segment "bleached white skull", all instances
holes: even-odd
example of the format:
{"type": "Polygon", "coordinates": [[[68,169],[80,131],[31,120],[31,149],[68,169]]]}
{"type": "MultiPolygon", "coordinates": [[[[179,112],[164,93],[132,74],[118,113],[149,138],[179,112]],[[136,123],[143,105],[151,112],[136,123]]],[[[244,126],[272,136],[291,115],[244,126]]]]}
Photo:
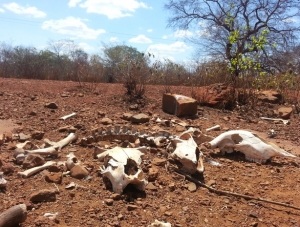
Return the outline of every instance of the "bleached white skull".
{"type": "Polygon", "coordinates": [[[257,135],[251,132],[243,130],[232,130],[223,133],[216,137],[216,138],[209,142],[211,148],[219,148],[223,154],[228,153],[232,153],[234,150],[242,152],[245,156],[246,160],[251,161],[257,162],[264,163],[269,159],[276,156],[287,157],[297,157],[293,155],[280,148],[276,145],[272,143],[265,141],[257,135]]]}
{"type": "Polygon", "coordinates": [[[112,190],[117,193],[122,193],[124,188],[129,184],[133,184],[138,190],[144,191],[147,184],[148,183],[144,177],[143,171],[139,168],[142,160],[141,157],[144,154],[140,151],[147,148],[129,148],[115,147],[115,148],[105,151],[97,156],[100,161],[104,161],[104,165],[101,169],[101,173],[104,177],[108,178],[112,186],[112,190]]]}
{"type": "Polygon", "coordinates": [[[184,134],[186,135],[184,136],[189,135],[189,139],[183,139],[177,138],[172,140],[170,145],[169,145],[168,149],[174,149],[174,151],[171,155],[171,159],[172,158],[179,161],[182,165],[182,170],[188,172],[192,174],[197,172],[202,173],[204,172],[203,158],[203,154],[202,154],[193,138],[190,134],[184,134]]]}

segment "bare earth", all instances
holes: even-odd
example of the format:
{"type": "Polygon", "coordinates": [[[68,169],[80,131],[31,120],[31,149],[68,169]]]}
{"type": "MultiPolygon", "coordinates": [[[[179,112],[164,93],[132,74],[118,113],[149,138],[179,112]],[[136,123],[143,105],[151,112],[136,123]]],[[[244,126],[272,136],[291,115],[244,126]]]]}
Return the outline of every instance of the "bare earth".
{"type": "MultiPolygon", "coordinates": [[[[300,227],[300,180],[299,159],[285,158],[274,158],[265,164],[259,164],[245,161],[244,155],[237,152],[223,156],[216,150],[203,151],[205,156],[223,165],[218,167],[205,162],[205,172],[201,181],[217,189],[287,204],[283,206],[253,199],[247,199],[231,195],[218,194],[200,186],[195,191],[191,190],[192,183],[181,175],[162,166],[156,166],[159,170],[158,176],[144,192],[140,192],[129,186],[119,199],[113,191],[107,190],[98,169],[103,163],[94,158],[95,143],[84,147],[80,144],[81,138],[91,136],[91,130],[102,125],[100,121],[105,117],[110,118],[114,124],[125,125],[131,123],[121,118],[124,113],[145,113],[154,119],[158,117],[165,120],[178,119],[177,117],[163,112],[161,106],[164,86],[148,86],[146,93],[146,101],[136,110],[129,110],[130,105],[124,99],[124,87],[119,84],[86,85],[83,90],[74,82],[65,82],[6,79],[0,78],[0,133],[10,131],[30,135],[35,131],[46,132],[42,140],[29,139],[35,144],[42,145],[45,138],[55,142],[67,137],[68,132],[59,132],[58,129],[64,126],[75,126],[78,141],[63,148],[58,157],[53,161],[65,161],[67,153],[74,152],[77,157],[90,170],[90,179],[81,181],[65,174],[60,185],[44,181],[47,169],[28,178],[21,178],[17,173],[23,171],[22,166],[16,164],[13,155],[15,150],[8,150],[20,141],[11,141],[0,146],[0,160],[3,166],[12,170],[3,176],[8,182],[5,190],[0,190],[0,213],[17,204],[24,203],[28,206],[27,220],[19,225],[23,227],[36,226],[70,226],[74,227],[97,226],[149,226],[155,219],[171,223],[174,226],[259,226],[300,227]],[[57,190],[56,201],[33,203],[29,200],[32,193],[43,189],[57,190]],[[48,102],[55,102],[59,107],[54,110],[44,107],[48,102]],[[44,213],[57,213],[54,221],[44,217],[44,213]],[[76,116],[63,121],[58,118],[76,112],[76,116]],[[65,189],[72,181],[78,186],[71,189],[65,189]],[[112,204],[107,204],[112,197],[112,204]]],[[[298,114],[292,115],[289,125],[265,121],[259,118],[274,110],[276,105],[263,103],[256,110],[238,111],[226,111],[199,106],[197,118],[181,118],[180,120],[203,130],[217,124],[221,124],[221,131],[210,131],[209,135],[216,136],[228,129],[244,129],[256,132],[267,139],[299,157],[299,137],[300,123],[298,114]],[[273,128],[277,133],[276,138],[267,138],[267,131],[273,128]]],[[[132,126],[147,131],[160,128],[177,135],[186,129],[178,125],[169,126],[150,120],[151,122],[132,126]]],[[[156,148],[142,157],[149,162],[143,169],[147,178],[149,168],[153,167],[152,159],[156,158],[167,159],[165,148],[156,148]]],[[[190,88],[180,87],[172,87],[171,92],[191,96],[190,88]]],[[[103,141],[97,145],[113,147],[121,143],[117,141],[103,141]]]]}

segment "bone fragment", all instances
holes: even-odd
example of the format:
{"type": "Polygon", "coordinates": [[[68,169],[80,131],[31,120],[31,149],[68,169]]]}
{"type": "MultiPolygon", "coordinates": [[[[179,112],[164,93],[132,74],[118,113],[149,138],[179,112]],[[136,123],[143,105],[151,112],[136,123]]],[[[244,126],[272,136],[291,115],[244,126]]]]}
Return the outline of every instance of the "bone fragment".
{"type": "Polygon", "coordinates": [[[49,144],[54,147],[60,151],[63,147],[67,145],[73,141],[74,141],[78,138],[77,137],[75,133],[70,133],[67,137],[63,139],[58,142],[53,142],[48,139],[43,140],[48,144],[49,144]]]}
{"type": "Polygon", "coordinates": [[[58,212],[54,213],[45,213],[43,216],[50,219],[51,220],[55,220],[58,214],[58,212]]]}
{"type": "Polygon", "coordinates": [[[56,163],[57,162],[51,161],[49,161],[44,164],[45,165],[34,167],[32,168],[18,173],[19,176],[27,178],[36,173],[43,170],[56,163]]]}
{"type": "Polygon", "coordinates": [[[18,224],[23,222],[26,220],[27,216],[27,208],[25,204],[20,204],[12,207],[0,214],[0,227],[8,227],[19,226],[18,224]]]}
{"type": "Polygon", "coordinates": [[[3,172],[0,172],[0,188],[5,188],[6,186],[7,181],[5,180],[3,176],[3,172]]]}
{"type": "Polygon", "coordinates": [[[289,120],[285,120],[280,118],[273,118],[263,117],[259,117],[264,120],[275,121],[280,121],[284,124],[287,125],[291,122],[289,120]]]}
{"type": "Polygon", "coordinates": [[[59,119],[65,120],[76,115],[77,114],[73,112],[73,113],[70,114],[62,117],[59,119]]]}
{"type": "Polygon", "coordinates": [[[152,224],[147,227],[171,227],[171,224],[167,222],[164,222],[156,220],[152,223],[150,223],[152,224]]]}
{"type": "Polygon", "coordinates": [[[68,159],[67,159],[66,163],[65,163],[69,171],[70,170],[76,165],[79,165],[80,163],[77,158],[72,151],[68,156],[67,154],[68,159]]]}
{"type": "Polygon", "coordinates": [[[207,128],[206,130],[207,132],[215,130],[220,130],[221,126],[220,128],[220,125],[216,125],[210,128],[207,128]]]}
{"type": "Polygon", "coordinates": [[[222,153],[232,153],[234,150],[239,151],[245,154],[245,159],[249,161],[264,163],[269,159],[276,156],[287,157],[291,157],[295,158],[296,156],[280,148],[276,145],[272,143],[266,141],[255,134],[251,132],[243,130],[232,130],[223,133],[211,141],[209,143],[212,149],[216,148],[218,147],[222,153]]]}

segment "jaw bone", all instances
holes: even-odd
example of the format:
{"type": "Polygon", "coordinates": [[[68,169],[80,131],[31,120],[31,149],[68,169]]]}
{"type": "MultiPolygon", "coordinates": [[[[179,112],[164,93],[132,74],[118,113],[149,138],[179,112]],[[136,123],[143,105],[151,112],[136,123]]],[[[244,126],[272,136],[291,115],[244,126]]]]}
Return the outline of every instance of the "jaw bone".
{"type": "Polygon", "coordinates": [[[269,159],[276,156],[287,157],[296,157],[295,155],[291,154],[280,148],[276,145],[265,141],[261,138],[255,134],[251,132],[243,130],[232,130],[223,133],[211,141],[210,140],[209,144],[213,149],[218,147],[222,153],[231,153],[235,150],[244,153],[246,160],[251,161],[257,162],[264,163],[269,159]]]}
{"type": "Polygon", "coordinates": [[[115,147],[115,148],[105,151],[97,156],[100,161],[104,159],[104,166],[100,169],[102,175],[110,180],[112,186],[112,190],[117,193],[122,193],[123,189],[129,184],[133,184],[138,190],[144,191],[145,187],[148,182],[144,179],[144,175],[141,169],[139,168],[142,161],[141,157],[143,154],[139,149],[135,148],[127,148],[115,147]]]}

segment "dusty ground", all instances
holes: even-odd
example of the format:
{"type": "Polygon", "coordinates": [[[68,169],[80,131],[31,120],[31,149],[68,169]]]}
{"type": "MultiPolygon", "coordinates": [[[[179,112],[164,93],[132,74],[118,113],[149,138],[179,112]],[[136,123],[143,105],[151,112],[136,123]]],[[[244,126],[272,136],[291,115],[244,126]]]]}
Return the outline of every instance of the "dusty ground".
{"type": "MultiPolygon", "coordinates": [[[[148,226],[156,219],[169,222],[174,226],[285,226],[292,227],[300,226],[300,210],[256,200],[249,200],[234,196],[216,194],[202,187],[193,192],[189,188],[190,182],[174,172],[170,172],[163,166],[159,166],[159,175],[144,194],[128,186],[121,198],[116,197],[113,192],[107,190],[98,170],[101,163],[93,157],[95,143],[89,146],[80,146],[80,139],[90,135],[93,128],[101,126],[100,122],[104,114],[116,124],[124,125],[129,123],[121,118],[124,113],[144,113],[154,117],[158,116],[162,119],[179,119],[161,111],[161,101],[164,87],[148,87],[146,92],[147,100],[138,110],[129,110],[129,105],[123,99],[123,86],[116,84],[103,84],[96,86],[87,86],[83,89],[78,87],[78,83],[66,82],[0,79],[0,132],[9,131],[30,135],[35,131],[46,132],[42,140],[29,139],[35,144],[42,145],[44,137],[56,142],[67,136],[68,132],[57,132],[62,126],[75,126],[78,137],[77,142],[64,147],[55,161],[65,161],[68,152],[74,152],[80,161],[90,168],[90,180],[77,180],[68,175],[64,176],[61,184],[49,183],[45,181],[46,170],[25,179],[18,176],[18,172],[23,171],[21,166],[16,164],[13,155],[14,151],[9,149],[19,141],[8,142],[0,146],[0,158],[3,166],[12,170],[3,176],[8,182],[5,190],[0,191],[0,213],[17,204],[24,203],[28,206],[28,217],[21,227],[38,226],[148,226]],[[59,191],[54,202],[31,203],[29,200],[32,193],[44,189],[51,189],[59,191]],[[63,121],[58,118],[76,111],[77,116],[63,121]],[[57,217],[53,221],[43,217],[44,213],[57,213],[57,217]],[[59,106],[54,110],[45,107],[45,103],[54,102],[59,106]],[[67,184],[74,182],[79,186],[72,189],[66,189],[67,184]],[[110,198],[114,199],[112,204],[107,204],[110,198]]],[[[205,170],[202,182],[218,189],[283,203],[300,208],[300,179],[299,160],[288,158],[275,158],[266,164],[258,164],[245,161],[243,155],[238,153],[222,156],[217,150],[205,151],[205,156],[222,164],[222,168],[205,163],[205,170]]],[[[208,135],[216,136],[228,129],[245,129],[255,131],[266,137],[269,129],[274,129],[277,133],[277,137],[267,139],[299,157],[299,131],[300,127],[299,116],[292,115],[290,126],[261,120],[258,117],[269,115],[277,106],[270,104],[262,104],[255,110],[225,111],[199,106],[198,116],[194,118],[181,118],[181,120],[203,130],[220,123],[222,131],[211,131],[208,135]]],[[[149,131],[158,127],[178,135],[184,128],[177,125],[171,127],[150,121],[149,123],[134,126],[149,131]]],[[[156,149],[156,152],[146,154],[144,159],[149,160],[149,164],[144,168],[146,176],[154,157],[165,158],[163,149],[156,149]]],[[[171,88],[174,93],[190,95],[190,88],[171,88]]],[[[104,141],[100,145],[116,146],[117,142],[104,141]]]]}

